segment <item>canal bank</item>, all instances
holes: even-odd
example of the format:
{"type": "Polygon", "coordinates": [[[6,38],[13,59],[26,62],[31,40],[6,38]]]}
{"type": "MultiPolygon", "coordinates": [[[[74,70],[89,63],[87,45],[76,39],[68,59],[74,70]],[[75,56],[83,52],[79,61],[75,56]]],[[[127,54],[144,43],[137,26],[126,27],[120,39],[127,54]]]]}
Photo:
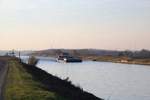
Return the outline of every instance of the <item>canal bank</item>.
{"type": "Polygon", "coordinates": [[[64,80],[60,79],[57,77],[53,76],[42,70],[41,69],[34,66],[28,65],[24,63],[20,63],[19,60],[15,59],[11,60],[7,60],[9,69],[8,71],[7,82],[5,89],[6,89],[5,94],[6,100],[103,100],[89,93],[84,91],[80,88],[73,85],[72,85],[71,81],[67,80],[68,79],[64,80]]]}

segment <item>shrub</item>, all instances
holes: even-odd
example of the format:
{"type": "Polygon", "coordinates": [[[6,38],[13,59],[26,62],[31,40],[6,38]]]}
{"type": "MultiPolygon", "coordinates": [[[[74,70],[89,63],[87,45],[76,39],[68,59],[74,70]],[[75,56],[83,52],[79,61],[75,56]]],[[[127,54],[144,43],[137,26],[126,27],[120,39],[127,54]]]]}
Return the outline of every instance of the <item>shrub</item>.
{"type": "Polygon", "coordinates": [[[28,64],[31,65],[36,65],[38,62],[38,58],[37,60],[34,56],[30,56],[32,57],[29,57],[28,64]]]}

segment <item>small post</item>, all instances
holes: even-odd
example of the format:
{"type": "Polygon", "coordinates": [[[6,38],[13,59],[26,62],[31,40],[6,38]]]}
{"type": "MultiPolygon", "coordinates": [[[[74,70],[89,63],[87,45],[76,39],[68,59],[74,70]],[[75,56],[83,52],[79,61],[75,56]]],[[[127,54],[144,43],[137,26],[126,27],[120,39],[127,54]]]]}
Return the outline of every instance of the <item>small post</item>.
{"type": "Polygon", "coordinates": [[[19,50],[19,61],[22,62],[21,59],[21,54],[19,50]]]}

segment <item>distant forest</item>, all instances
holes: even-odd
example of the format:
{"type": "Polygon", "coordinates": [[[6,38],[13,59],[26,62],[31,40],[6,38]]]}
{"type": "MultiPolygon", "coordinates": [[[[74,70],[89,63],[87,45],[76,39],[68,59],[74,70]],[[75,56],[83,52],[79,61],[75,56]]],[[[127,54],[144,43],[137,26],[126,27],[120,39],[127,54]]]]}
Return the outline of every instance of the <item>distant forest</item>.
{"type": "Polygon", "coordinates": [[[141,57],[141,59],[146,58],[150,58],[150,51],[148,50],[142,49],[144,50],[138,51],[128,51],[130,50],[120,52],[118,56],[127,56],[127,57],[140,59],[141,57]]]}

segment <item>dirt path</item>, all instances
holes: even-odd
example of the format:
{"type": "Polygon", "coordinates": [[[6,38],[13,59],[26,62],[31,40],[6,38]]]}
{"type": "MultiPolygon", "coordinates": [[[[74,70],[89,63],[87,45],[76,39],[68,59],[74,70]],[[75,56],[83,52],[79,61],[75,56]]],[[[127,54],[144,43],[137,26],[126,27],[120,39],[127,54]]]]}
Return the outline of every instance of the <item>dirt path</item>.
{"type": "Polygon", "coordinates": [[[4,100],[3,94],[4,90],[5,80],[7,72],[8,67],[5,61],[1,60],[0,61],[0,100],[4,100]]]}

